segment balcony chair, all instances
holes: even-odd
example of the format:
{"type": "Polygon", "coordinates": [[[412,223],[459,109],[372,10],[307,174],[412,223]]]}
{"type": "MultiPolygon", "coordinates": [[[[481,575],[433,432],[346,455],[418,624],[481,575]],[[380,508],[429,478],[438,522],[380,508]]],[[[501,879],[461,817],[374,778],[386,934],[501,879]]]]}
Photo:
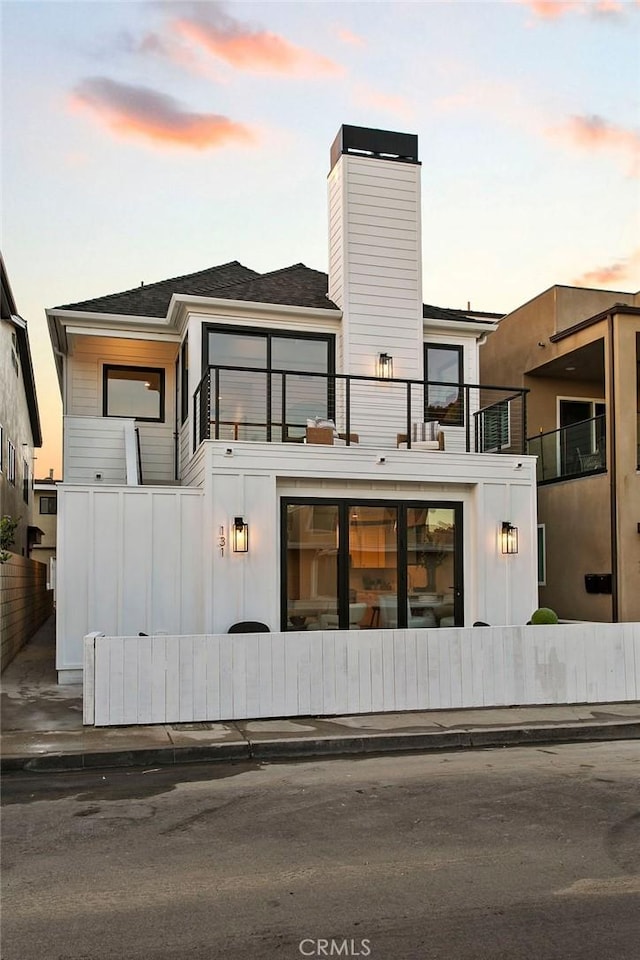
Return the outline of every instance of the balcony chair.
{"type": "MultiPolygon", "coordinates": [[[[427,421],[425,422],[415,422],[412,424],[411,439],[411,449],[424,450],[439,450],[444,451],[445,447],[445,437],[438,421],[427,421]]],[[[408,438],[406,433],[397,433],[397,447],[403,449],[407,449],[407,444],[408,438]]]]}
{"type": "Polygon", "coordinates": [[[588,472],[603,468],[603,457],[601,452],[598,448],[595,452],[582,454],[578,447],[576,451],[579,460],[581,472],[588,472]]]}
{"type": "MultiPolygon", "coordinates": [[[[347,433],[338,433],[334,421],[326,418],[317,417],[308,419],[306,425],[306,433],[305,442],[308,444],[316,444],[333,445],[338,441],[346,442],[347,438],[347,433]]],[[[352,444],[359,442],[359,435],[355,433],[349,433],[349,442],[352,444]]]]}

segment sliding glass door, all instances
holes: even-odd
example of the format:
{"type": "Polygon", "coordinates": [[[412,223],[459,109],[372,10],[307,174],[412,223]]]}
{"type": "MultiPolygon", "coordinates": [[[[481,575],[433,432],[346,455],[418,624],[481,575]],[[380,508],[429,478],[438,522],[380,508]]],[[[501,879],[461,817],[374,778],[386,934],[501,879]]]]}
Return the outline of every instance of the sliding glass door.
{"type": "Polygon", "coordinates": [[[418,503],[290,498],[282,502],[282,630],[304,630],[450,627],[463,624],[462,547],[462,505],[458,503],[418,503]]]}

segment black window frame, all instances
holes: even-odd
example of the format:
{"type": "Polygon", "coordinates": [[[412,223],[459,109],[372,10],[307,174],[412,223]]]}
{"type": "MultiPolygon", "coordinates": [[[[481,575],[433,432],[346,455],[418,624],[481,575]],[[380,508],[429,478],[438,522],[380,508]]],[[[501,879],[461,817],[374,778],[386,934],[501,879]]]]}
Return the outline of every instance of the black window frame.
{"type": "Polygon", "coordinates": [[[39,514],[44,515],[57,515],[57,495],[41,495],[39,499],[39,514]],[[44,510],[42,505],[46,502],[50,506],[52,503],[54,506],[54,510],[48,509],[44,510]]]}
{"type": "Polygon", "coordinates": [[[397,511],[397,571],[398,629],[407,629],[408,573],[408,562],[407,511],[411,509],[453,509],[455,518],[454,547],[454,615],[458,626],[464,626],[464,528],[466,509],[464,501],[412,500],[370,498],[355,495],[347,498],[333,497],[294,497],[284,496],[280,498],[280,630],[287,633],[288,607],[287,555],[288,539],[287,506],[292,505],[314,506],[321,505],[338,507],[338,537],[337,592],[339,629],[348,629],[349,617],[349,538],[347,534],[349,525],[349,509],[354,506],[394,507],[397,511]]]}
{"type": "Polygon", "coordinates": [[[188,334],[181,347],[180,354],[180,422],[182,426],[188,418],[189,412],[188,381],[188,334]]]}
{"type": "Polygon", "coordinates": [[[133,419],[140,422],[164,423],[166,411],[165,404],[165,387],[166,371],[164,367],[158,368],[145,366],[116,364],[103,364],[103,416],[116,419],[133,419]],[[132,414],[108,414],[108,373],[113,370],[124,370],[133,371],[145,374],[160,374],[160,417],[143,417],[132,414]]]}
{"type": "Polygon", "coordinates": [[[8,439],[7,448],[7,477],[8,483],[15,487],[16,484],[16,449],[12,442],[8,439]]]}
{"type": "Polygon", "coordinates": [[[429,341],[423,343],[423,364],[425,388],[424,393],[424,417],[425,421],[438,419],[441,425],[452,426],[464,426],[465,421],[464,398],[464,346],[459,344],[441,343],[429,341]],[[457,383],[459,390],[459,416],[454,419],[442,420],[436,409],[430,407],[428,401],[428,349],[446,350],[458,353],[458,382],[451,381],[452,385],[457,383]]]}
{"type": "MultiPolygon", "coordinates": [[[[211,366],[217,366],[209,361],[209,333],[226,333],[239,335],[260,336],[267,339],[266,350],[266,366],[251,368],[266,374],[267,392],[267,409],[271,408],[270,403],[272,376],[279,369],[272,366],[272,338],[320,341],[327,343],[327,371],[324,375],[327,379],[327,418],[335,421],[336,399],[335,381],[336,335],[332,333],[290,329],[280,329],[228,324],[204,323],[201,350],[201,366],[203,378],[211,366]]],[[[267,438],[271,437],[272,424],[266,422],[267,438]]],[[[294,375],[305,372],[301,371],[283,371],[294,375]]],[[[213,396],[213,383],[211,391],[213,396]]]]}
{"type": "Polygon", "coordinates": [[[23,473],[22,494],[24,502],[28,505],[29,501],[29,466],[28,461],[23,458],[23,473]]]}

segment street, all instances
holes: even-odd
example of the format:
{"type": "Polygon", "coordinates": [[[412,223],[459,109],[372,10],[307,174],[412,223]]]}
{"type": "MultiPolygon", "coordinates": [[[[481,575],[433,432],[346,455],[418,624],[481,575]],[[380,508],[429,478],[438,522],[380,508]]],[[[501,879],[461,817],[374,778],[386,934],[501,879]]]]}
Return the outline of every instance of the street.
{"type": "Polygon", "coordinates": [[[261,960],[310,956],[369,956],[376,960],[553,960],[637,960],[640,952],[640,742],[630,741],[292,763],[196,765],[153,769],[7,775],[3,792],[3,960],[261,960]]]}

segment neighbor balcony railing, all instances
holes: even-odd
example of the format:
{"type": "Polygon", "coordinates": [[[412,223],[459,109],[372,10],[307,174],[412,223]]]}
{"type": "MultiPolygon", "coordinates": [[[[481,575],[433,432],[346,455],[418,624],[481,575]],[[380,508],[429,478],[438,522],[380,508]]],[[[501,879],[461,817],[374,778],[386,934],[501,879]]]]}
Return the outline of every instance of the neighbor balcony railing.
{"type": "Polygon", "coordinates": [[[537,456],[537,483],[542,484],[606,471],[606,416],[602,415],[529,438],[527,442],[529,454],[537,456]]]}
{"type": "Polygon", "coordinates": [[[526,388],[384,378],[304,371],[276,370],[266,371],[248,367],[211,365],[203,376],[193,397],[193,446],[207,439],[279,442],[304,442],[308,419],[321,418],[333,421],[342,444],[395,445],[401,440],[412,446],[412,425],[417,422],[438,421],[445,430],[447,450],[524,454],[526,442],[526,388]]]}

